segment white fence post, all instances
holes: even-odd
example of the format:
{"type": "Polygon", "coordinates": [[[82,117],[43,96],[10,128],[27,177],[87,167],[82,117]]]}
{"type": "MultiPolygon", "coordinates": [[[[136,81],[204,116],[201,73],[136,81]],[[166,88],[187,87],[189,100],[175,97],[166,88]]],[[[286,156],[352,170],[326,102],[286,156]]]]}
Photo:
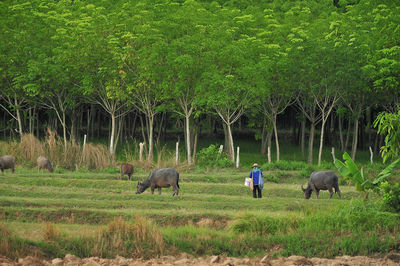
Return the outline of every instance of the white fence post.
{"type": "Polygon", "coordinates": [[[238,145],[237,150],[237,155],[236,164],[236,168],[239,168],[239,164],[240,160],[239,151],[240,149],[238,145]]]}
{"type": "Polygon", "coordinates": [[[139,153],[139,161],[143,161],[143,156],[142,158],[143,152],[143,147],[144,145],[142,141],[141,143],[139,143],[140,150],[139,153]]]}

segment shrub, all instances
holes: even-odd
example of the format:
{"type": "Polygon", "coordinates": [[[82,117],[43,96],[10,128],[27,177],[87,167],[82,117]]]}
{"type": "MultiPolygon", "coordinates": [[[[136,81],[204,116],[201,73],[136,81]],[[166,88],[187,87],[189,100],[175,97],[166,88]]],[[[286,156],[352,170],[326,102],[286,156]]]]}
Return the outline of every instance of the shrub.
{"type": "Polygon", "coordinates": [[[232,165],[232,161],[228,159],[227,155],[223,150],[220,154],[218,147],[217,149],[217,146],[212,144],[209,147],[201,149],[198,153],[197,162],[198,166],[202,167],[223,168],[231,167],[232,165]]]}
{"type": "Polygon", "coordinates": [[[382,192],[383,198],[382,198],[384,206],[385,209],[390,211],[399,212],[400,214],[400,183],[397,183],[393,185],[386,181],[386,182],[381,183],[380,188],[381,186],[382,192]]]}

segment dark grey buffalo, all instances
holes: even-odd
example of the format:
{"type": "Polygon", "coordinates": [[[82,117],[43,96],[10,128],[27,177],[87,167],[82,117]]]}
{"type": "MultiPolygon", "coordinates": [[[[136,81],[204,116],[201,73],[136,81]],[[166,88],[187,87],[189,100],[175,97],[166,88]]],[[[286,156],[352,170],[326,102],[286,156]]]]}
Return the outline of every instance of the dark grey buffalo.
{"type": "Polygon", "coordinates": [[[15,169],[15,161],[16,163],[15,157],[14,157],[10,155],[3,155],[5,156],[0,156],[0,169],[3,175],[5,169],[11,169],[12,173],[14,173],[15,169]]]}
{"type": "Polygon", "coordinates": [[[302,184],[302,187],[301,187],[304,193],[305,198],[308,199],[312,196],[311,195],[313,190],[316,194],[317,200],[318,198],[320,189],[321,190],[328,190],[330,193],[330,198],[332,198],[333,192],[332,188],[335,188],[335,192],[337,193],[339,198],[341,198],[341,196],[338,184],[338,178],[335,173],[327,171],[316,171],[311,174],[310,177],[307,188],[305,189],[304,189],[302,184]]]}
{"type": "Polygon", "coordinates": [[[142,182],[143,183],[138,182],[136,195],[137,194],[139,194],[143,192],[149,187],[151,188],[151,193],[154,194],[154,189],[158,187],[159,194],[161,194],[161,188],[166,188],[172,186],[173,190],[173,196],[178,195],[179,191],[179,183],[178,185],[179,178],[179,174],[175,169],[171,168],[164,168],[162,169],[158,169],[151,172],[147,179],[142,182]]]}
{"type": "Polygon", "coordinates": [[[50,172],[52,172],[54,171],[50,161],[49,159],[43,156],[39,156],[37,159],[38,171],[39,173],[42,169],[46,169],[50,172]]]}

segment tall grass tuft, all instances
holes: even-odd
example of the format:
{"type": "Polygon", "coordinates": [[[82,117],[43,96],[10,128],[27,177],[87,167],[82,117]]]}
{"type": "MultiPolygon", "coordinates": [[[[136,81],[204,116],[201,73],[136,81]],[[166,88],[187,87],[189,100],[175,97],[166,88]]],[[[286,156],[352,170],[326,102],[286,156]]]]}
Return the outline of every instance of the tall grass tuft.
{"type": "Polygon", "coordinates": [[[60,232],[58,228],[58,227],[51,223],[46,223],[43,231],[42,234],[43,239],[48,242],[56,242],[61,236],[60,232]]]}
{"type": "Polygon", "coordinates": [[[44,154],[44,146],[34,135],[30,134],[24,134],[21,139],[21,141],[18,146],[19,154],[19,159],[25,161],[35,162],[36,160],[39,156],[44,154]]]}
{"type": "Polygon", "coordinates": [[[37,158],[40,156],[45,156],[49,158],[53,166],[59,167],[72,170],[84,167],[93,170],[97,170],[107,168],[110,164],[109,152],[106,146],[101,144],[95,144],[87,143],[84,151],[82,146],[72,141],[67,142],[66,148],[62,139],[58,137],[55,131],[48,129],[45,140],[41,142],[41,141],[31,134],[25,134],[22,136],[21,141],[0,142],[0,155],[8,154],[13,155],[16,157],[18,163],[22,163],[30,167],[35,167],[37,158]]]}
{"type": "Polygon", "coordinates": [[[87,143],[84,151],[81,157],[82,158],[80,164],[80,165],[89,169],[103,169],[109,166],[110,165],[109,154],[107,148],[103,145],[87,143]]]}
{"type": "Polygon", "coordinates": [[[119,217],[114,218],[114,220],[107,225],[107,227],[100,232],[97,238],[92,252],[94,256],[107,257],[114,257],[118,255],[122,256],[148,258],[161,256],[164,252],[165,246],[161,233],[151,221],[143,217],[137,216],[134,224],[125,222],[123,218],[119,217]]]}

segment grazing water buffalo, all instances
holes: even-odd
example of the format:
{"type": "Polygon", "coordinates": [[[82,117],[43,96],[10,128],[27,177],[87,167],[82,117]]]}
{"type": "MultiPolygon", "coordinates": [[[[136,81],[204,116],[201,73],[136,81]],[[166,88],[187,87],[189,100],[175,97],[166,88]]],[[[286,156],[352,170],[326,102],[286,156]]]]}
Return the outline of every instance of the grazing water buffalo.
{"type": "Polygon", "coordinates": [[[49,172],[53,172],[53,168],[51,164],[49,159],[43,156],[40,156],[37,158],[38,172],[43,169],[47,169],[49,172]]]}
{"type": "Polygon", "coordinates": [[[335,173],[327,171],[317,171],[312,173],[309,180],[308,185],[306,189],[303,188],[303,184],[301,187],[304,193],[305,198],[308,199],[312,196],[311,195],[313,190],[316,194],[317,200],[318,198],[320,189],[321,190],[328,190],[330,193],[330,198],[332,198],[333,192],[332,188],[335,188],[335,192],[337,193],[339,198],[341,198],[341,196],[338,184],[338,178],[335,173]]]}
{"type": "Polygon", "coordinates": [[[127,163],[123,163],[120,165],[121,173],[120,179],[121,181],[123,177],[126,173],[128,176],[128,180],[131,180],[131,177],[134,171],[134,168],[132,164],[127,163]]]}
{"type": "Polygon", "coordinates": [[[2,174],[4,174],[4,170],[7,169],[11,169],[12,173],[14,173],[15,169],[14,170],[15,164],[15,157],[14,157],[10,155],[3,155],[5,156],[0,156],[0,167],[2,174]]]}
{"type": "Polygon", "coordinates": [[[158,187],[159,194],[161,194],[161,188],[166,188],[172,186],[173,190],[173,196],[178,195],[179,191],[179,183],[178,185],[179,178],[179,174],[175,169],[171,168],[164,168],[162,169],[158,169],[151,172],[147,179],[142,182],[143,183],[138,182],[136,195],[137,194],[139,194],[143,192],[149,187],[151,188],[151,193],[154,194],[154,189],[158,187]]]}

